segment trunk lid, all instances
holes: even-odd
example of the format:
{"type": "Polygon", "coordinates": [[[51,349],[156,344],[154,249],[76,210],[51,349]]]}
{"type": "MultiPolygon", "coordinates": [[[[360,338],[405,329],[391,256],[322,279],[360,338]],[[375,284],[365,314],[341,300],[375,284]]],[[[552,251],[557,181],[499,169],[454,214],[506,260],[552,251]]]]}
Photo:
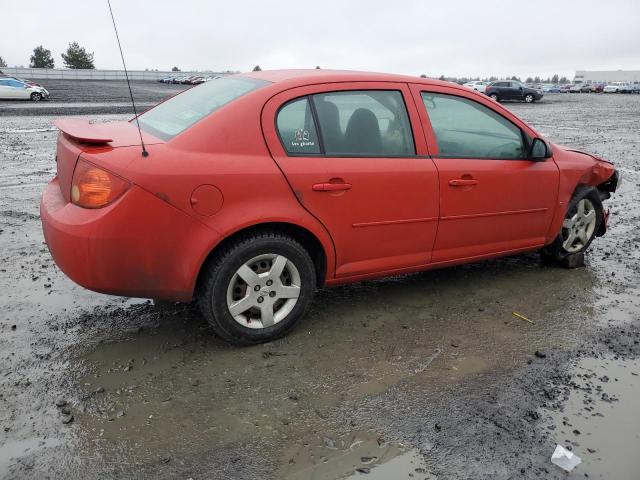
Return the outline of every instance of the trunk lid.
{"type": "MultiPolygon", "coordinates": [[[[140,145],[140,136],[135,123],[123,121],[104,123],[91,123],[86,119],[59,119],[54,121],[54,125],[60,130],[57,144],[56,159],[58,177],[62,195],[66,201],[70,201],[72,183],[74,170],[80,154],[84,151],[91,151],[96,154],[100,151],[109,151],[115,148],[140,145]]],[[[142,131],[143,140],[147,146],[164,142],[142,131]]]]}

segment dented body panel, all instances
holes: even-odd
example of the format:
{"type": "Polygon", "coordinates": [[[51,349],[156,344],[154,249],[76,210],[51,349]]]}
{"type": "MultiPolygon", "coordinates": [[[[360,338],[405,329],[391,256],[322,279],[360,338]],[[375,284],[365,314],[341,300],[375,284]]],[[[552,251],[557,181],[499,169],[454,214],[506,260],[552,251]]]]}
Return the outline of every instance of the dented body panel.
{"type": "Polygon", "coordinates": [[[570,199],[579,185],[587,185],[598,187],[607,183],[614,176],[615,168],[612,163],[597,158],[592,155],[553,143],[554,160],[558,166],[560,174],[558,200],[553,221],[547,235],[547,243],[551,243],[560,232],[570,199]]]}

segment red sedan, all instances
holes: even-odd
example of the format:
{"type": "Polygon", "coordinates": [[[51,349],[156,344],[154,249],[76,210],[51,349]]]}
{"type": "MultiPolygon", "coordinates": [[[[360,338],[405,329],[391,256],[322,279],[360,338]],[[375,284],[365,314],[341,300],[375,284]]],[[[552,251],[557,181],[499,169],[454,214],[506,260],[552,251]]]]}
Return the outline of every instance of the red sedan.
{"type": "Polygon", "coordinates": [[[41,215],[46,241],[56,263],[70,278],[86,288],[109,294],[186,301],[196,298],[214,331],[229,342],[245,345],[272,340],[288,331],[306,310],[317,287],[471,262],[529,251],[538,251],[557,261],[583,252],[595,237],[605,234],[607,216],[601,204],[616,188],[620,177],[612,164],[595,156],[550,143],[502,106],[480,93],[445,82],[397,75],[315,70],[255,72],[218,78],[173,97],[138,117],[148,155],[142,155],[136,121],[94,124],[80,120],[58,120],[57,175],[42,194],[41,215]]]}

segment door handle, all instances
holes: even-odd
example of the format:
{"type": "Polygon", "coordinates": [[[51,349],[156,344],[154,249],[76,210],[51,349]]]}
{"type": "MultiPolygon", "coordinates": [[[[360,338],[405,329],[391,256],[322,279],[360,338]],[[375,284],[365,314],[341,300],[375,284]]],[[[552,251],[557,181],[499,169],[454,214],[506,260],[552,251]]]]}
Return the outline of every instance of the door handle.
{"type": "Polygon", "coordinates": [[[479,184],[478,180],[472,179],[453,179],[449,181],[449,186],[455,187],[466,186],[473,186],[479,184]]]}
{"type": "Polygon", "coordinates": [[[317,183],[312,186],[313,191],[325,192],[338,191],[343,191],[348,190],[352,188],[352,184],[348,183],[317,183]]]}

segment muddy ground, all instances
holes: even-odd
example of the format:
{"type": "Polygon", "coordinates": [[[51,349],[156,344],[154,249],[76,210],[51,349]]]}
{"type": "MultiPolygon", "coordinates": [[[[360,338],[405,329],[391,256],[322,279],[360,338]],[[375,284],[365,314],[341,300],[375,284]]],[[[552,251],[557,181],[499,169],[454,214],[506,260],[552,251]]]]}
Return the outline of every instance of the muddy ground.
{"type": "MultiPolygon", "coordinates": [[[[615,162],[626,178],[619,192],[607,204],[611,209],[610,232],[593,243],[584,268],[569,270],[542,266],[533,254],[319,291],[307,318],[285,339],[253,348],[231,348],[215,338],[195,308],[189,305],[154,305],[147,301],[104,296],[77,287],[55,267],[44,244],[38,216],[38,196],[55,171],[53,117],[66,113],[95,113],[85,99],[35,114],[25,113],[30,104],[0,109],[0,478],[97,478],[290,479],[558,479],[571,478],[636,479],[640,468],[640,323],[640,96],[548,95],[540,104],[507,106],[555,141],[590,151],[615,162]],[[583,461],[569,476],[549,461],[558,442],[578,454],[583,461]],[[533,324],[514,316],[513,311],[526,316],[533,324]]],[[[101,111],[100,119],[126,118],[117,103],[113,111],[101,111]]],[[[154,84],[158,101],[173,89],[154,84]]]]}

